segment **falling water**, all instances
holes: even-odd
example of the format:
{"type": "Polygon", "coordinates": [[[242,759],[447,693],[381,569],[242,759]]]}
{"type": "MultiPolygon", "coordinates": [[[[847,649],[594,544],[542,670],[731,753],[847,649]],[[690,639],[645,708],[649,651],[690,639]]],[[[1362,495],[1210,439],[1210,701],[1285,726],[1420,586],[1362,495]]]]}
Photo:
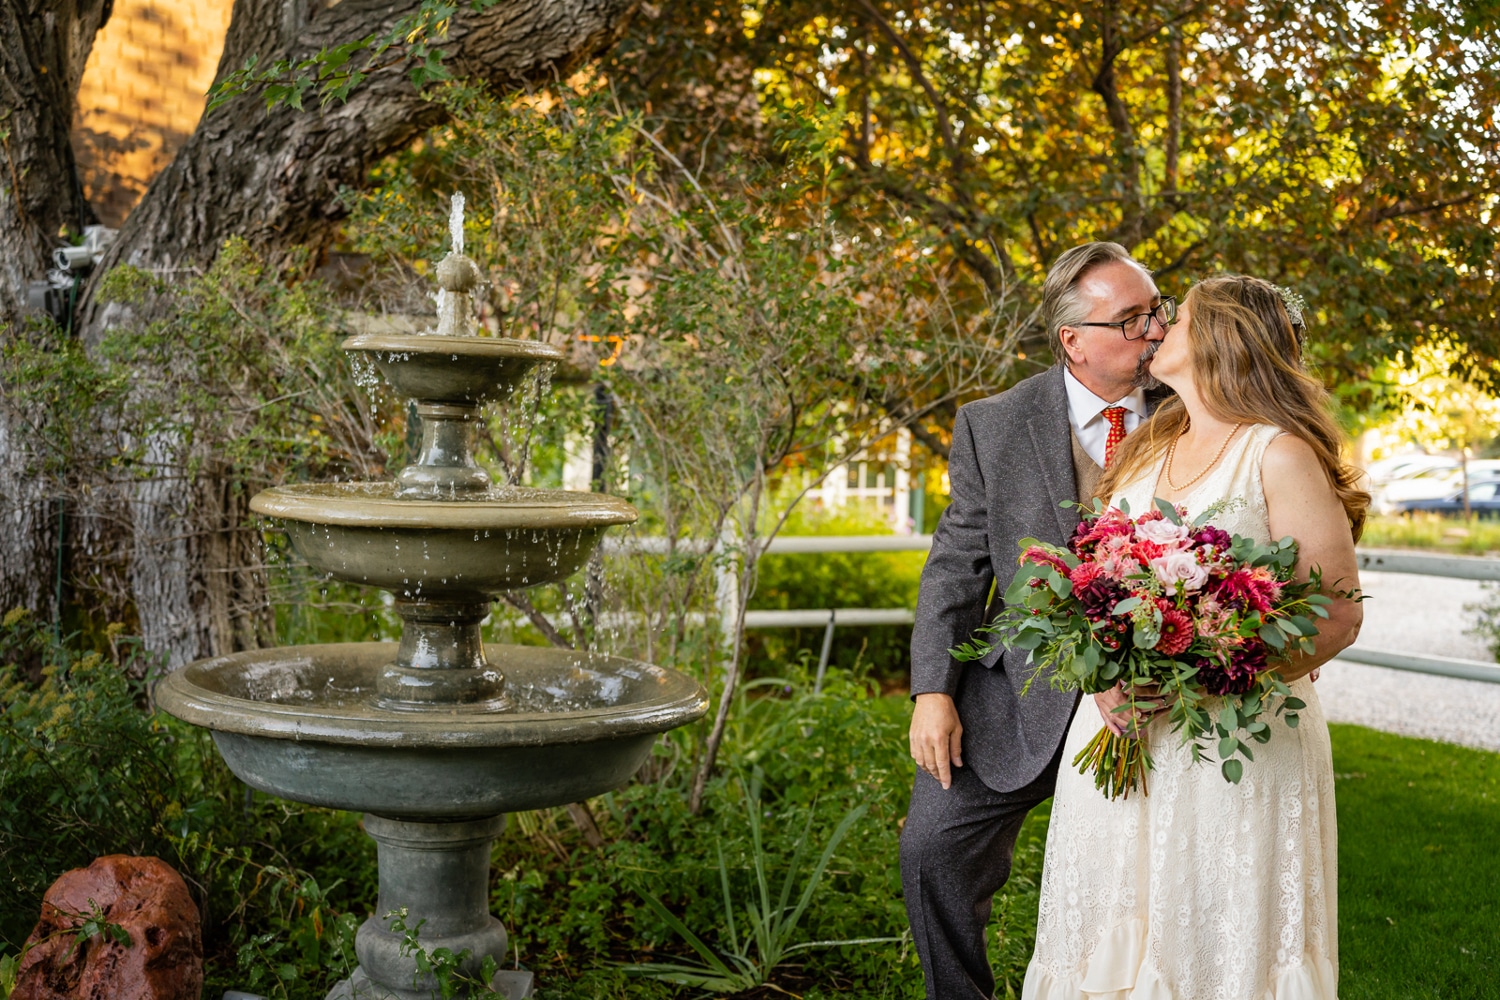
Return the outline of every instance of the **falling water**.
{"type": "Polygon", "coordinates": [[[449,223],[449,229],[451,240],[451,252],[457,254],[464,254],[464,231],[465,196],[460,192],[455,192],[451,198],[451,207],[449,223]]]}

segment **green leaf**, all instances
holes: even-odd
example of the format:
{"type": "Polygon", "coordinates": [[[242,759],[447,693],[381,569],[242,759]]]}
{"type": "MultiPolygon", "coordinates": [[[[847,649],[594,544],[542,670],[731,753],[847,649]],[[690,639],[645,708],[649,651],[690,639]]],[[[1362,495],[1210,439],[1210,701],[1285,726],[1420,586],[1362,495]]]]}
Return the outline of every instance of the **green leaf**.
{"type": "Polygon", "coordinates": [[[1141,606],[1143,602],[1139,597],[1132,596],[1119,601],[1112,609],[1111,614],[1117,616],[1126,614],[1141,606]]]}
{"type": "Polygon", "coordinates": [[[1286,645],[1286,640],[1280,629],[1273,624],[1266,624],[1259,629],[1258,634],[1263,641],[1278,650],[1284,649],[1286,645]]]}
{"type": "Polygon", "coordinates": [[[1298,727],[1300,719],[1300,716],[1294,712],[1289,712],[1284,715],[1284,719],[1288,727],[1294,729],[1298,727]]]}
{"type": "Polygon", "coordinates": [[[1239,741],[1232,734],[1219,739],[1217,750],[1221,759],[1226,759],[1232,756],[1236,752],[1239,741]]]}
{"type": "Polygon", "coordinates": [[[1228,782],[1236,784],[1240,781],[1243,775],[1243,763],[1237,759],[1225,759],[1221,766],[1221,770],[1224,777],[1228,782]]]}
{"type": "Polygon", "coordinates": [[[1291,623],[1297,626],[1301,635],[1309,637],[1318,635],[1318,626],[1310,619],[1301,615],[1295,615],[1290,618],[1291,623]]]}
{"type": "Polygon", "coordinates": [[[1160,498],[1155,498],[1154,503],[1157,509],[1161,511],[1166,518],[1176,525],[1181,525],[1184,523],[1175,506],[1167,500],[1160,498]]]}

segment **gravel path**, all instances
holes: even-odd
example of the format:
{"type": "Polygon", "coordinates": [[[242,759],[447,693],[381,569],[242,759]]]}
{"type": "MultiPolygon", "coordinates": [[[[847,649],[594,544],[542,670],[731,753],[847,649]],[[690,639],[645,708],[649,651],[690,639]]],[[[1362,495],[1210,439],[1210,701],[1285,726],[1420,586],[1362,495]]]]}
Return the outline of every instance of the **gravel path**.
{"type": "MultiPolygon", "coordinates": [[[[1385,731],[1500,751],[1500,684],[1432,676],[1335,660],[1324,667],[1316,687],[1329,721],[1354,723],[1385,731]]],[[[1482,641],[1464,633],[1476,616],[1463,610],[1464,604],[1483,599],[1480,582],[1367,571],[1361,575],[1362,587],[1370,599],[1364,605],[1365,619],[1357,645],[1374,650],[1492,662],[1492,657],[1482,641]]]]}

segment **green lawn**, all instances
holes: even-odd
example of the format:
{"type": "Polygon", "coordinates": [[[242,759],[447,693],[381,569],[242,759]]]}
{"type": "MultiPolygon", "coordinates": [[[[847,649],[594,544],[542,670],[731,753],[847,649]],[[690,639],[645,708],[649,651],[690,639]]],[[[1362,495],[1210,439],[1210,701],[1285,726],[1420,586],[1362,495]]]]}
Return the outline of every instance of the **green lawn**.
{"type": "MultiPolygon", "coordinates": [[[[1339,927],[1342,1000],[1500,1000],[1500,755],[1436,742],[1401,737],[1351,725],[1332,725],[1340,846],[1339,927]]],[[[1029,819],[1017,848],[1015,875],[997,900],[990,948],[1001,998],[1011,990],[1018,996],[1032,942],[1046,820],[1046,805],[1029,819]]]]}
{"type": "Polygon", "coordinates": [[[1340,897],[1341,997],[1345,1000],[1482,1000],[1500,995],[1500,755],[1376,732],[1362,727],[1333,726],[1340,846],[1340,897]]]}
{"type": "MultiPolygon", "coordinates": [[[[1500,754],[1392,735],[1353,725],[1333,725],[1332,729],[1340,842],[1339,929],[1342,1000],[1500,1000],[1500,754]]],[[[990,952],[1001,996],[1018,995],[1032,943],[1048,803],[1029,818],[1017,848],[1013,879],[996,901],[990,952]]]]}

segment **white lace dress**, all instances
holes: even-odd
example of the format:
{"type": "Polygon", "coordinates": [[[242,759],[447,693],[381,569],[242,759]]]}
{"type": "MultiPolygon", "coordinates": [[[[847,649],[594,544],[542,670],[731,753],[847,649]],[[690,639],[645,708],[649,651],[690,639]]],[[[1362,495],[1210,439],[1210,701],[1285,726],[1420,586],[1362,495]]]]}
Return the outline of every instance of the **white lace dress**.
{"type": "MultiPolygon", "coordinates": [[[[1328,728],[1312,683],[1303,678],[1290,686],[1307,705],[1295,730],[1275,720],[1271,742],[1256,746],[1239,785],[1225,782],[1212,753],[1197,766],[1163,718],[1152,722],[1147,734],[1155,769],[1149,776],[1149,794],[1109,801],[1070,762],[1103,725],[1090,697],[1083,700],[1067,735],[1046,845],[1036,948],[1026,976],[1022,1000],[1335,1000],[1337,987],[1336,883],[1337,865],[1333,775],[1328,728]]],[[[1262,456],[1279,428],[1259,424],[1243,434],[1199,487],[1181,501],[1193,516],[1221,498],[1242,497],[1245,503],[1213,520],[1228,532],[1269,540],[1269,522],[1261,478],[1262,456]]],[[[1160,466],[1120,490],[1135,514],[1149,510],[1160,466]]]]}

